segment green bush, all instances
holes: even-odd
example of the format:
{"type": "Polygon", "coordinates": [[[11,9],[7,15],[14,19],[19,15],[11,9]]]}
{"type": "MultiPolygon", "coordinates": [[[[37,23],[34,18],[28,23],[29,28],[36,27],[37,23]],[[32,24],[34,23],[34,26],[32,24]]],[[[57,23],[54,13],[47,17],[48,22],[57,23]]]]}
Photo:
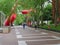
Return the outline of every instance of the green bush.
{"type": "Polygon", "coordinates": [[[53,24],[52,20],[50,23],[51,24],[53,24]]]}
{"type": "Polygon", "coordinates": [[[43,28],[48,29],[50,28],[51,30],[60,31],[60,23],[56,28],[55,25],[51,25],[53,24],[49,25],[44,25],[39,27],[43,28]]]}

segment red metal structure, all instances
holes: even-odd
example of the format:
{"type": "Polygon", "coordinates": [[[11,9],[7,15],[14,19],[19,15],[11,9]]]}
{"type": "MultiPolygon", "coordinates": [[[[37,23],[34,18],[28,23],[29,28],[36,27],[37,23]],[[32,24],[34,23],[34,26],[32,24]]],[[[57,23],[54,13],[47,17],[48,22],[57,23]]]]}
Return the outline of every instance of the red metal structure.
{"type": "Polygon", "coordinates": [[[9,18],[6,19],[4,23],[5,26],[9,26],[11,22],[11,24],[12,24],[16,18],[16,14],[14,12],[10,17],[10,21],[9,22],[9,18]]]}
{"type": "Polygon", "coordinates": [[[28,14],[29,12],[29,10],[22,10],[22,14],[28,14]]]}
{"type": "Polygon", "coordinates": [[[33,10],[31,9],[27,10],[22,10],[22,14],[27,14],[31,12],[33,10]]]}

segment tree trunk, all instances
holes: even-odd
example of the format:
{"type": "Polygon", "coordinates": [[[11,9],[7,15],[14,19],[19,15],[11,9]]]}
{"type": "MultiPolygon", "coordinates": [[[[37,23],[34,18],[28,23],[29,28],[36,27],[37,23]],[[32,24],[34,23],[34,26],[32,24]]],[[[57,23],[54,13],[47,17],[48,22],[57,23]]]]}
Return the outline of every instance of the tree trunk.
{"type": "Polygon", "coordinates": [[[53,13],[52,11],[53,16],[53,20],[56,28],[57,24],[57,19],[59,16],[59,0],[52,0],[52,5],[53,11],[52,9],[53,13]]]}
{"type": "Polygon", "coordinates": [[[59,16],[58,9],[58,0],[54,0],[57,2],[55,2],[56,6],[55,5],[56,10],[55,8],[56,11],[55,16],[55,28],[57,25],[57,17],[59,16]]]}
{"type": "Polygon", "coordinates": [[[43,16],[41,16],[41,26],[43,26],[43,16]]]}
{"type": "MultiPolygon", "coordinates": [[[[43,26],[43,14],[41,16],[41,26],[43,26]]],[[[41,8],[42,14],[43,12],[43,4],[41,4],[41,8]]]]}

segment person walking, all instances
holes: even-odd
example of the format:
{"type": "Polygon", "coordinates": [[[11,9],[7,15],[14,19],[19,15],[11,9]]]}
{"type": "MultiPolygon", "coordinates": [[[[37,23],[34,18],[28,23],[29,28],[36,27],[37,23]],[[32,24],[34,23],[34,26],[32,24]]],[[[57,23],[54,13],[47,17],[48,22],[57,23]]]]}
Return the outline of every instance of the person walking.
{"type": "Polygon", "coordinates": [[[25,29],[26,24],[24,22],[23,25],[23,29],[25,29]]]}
{"type": "Polygon", "coordinates": [[[35,22],[35,29],[37,29],[37,22],[35,22]]]}

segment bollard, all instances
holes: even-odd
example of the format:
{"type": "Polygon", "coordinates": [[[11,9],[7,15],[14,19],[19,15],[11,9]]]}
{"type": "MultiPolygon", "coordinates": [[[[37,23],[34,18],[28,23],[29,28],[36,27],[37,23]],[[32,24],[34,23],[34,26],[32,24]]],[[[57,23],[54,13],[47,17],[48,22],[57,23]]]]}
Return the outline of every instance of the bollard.
{"type": "Polygon", "coordinates": [[[50,25],[48,25],[48,29],[50,29],[50,25]]]}

